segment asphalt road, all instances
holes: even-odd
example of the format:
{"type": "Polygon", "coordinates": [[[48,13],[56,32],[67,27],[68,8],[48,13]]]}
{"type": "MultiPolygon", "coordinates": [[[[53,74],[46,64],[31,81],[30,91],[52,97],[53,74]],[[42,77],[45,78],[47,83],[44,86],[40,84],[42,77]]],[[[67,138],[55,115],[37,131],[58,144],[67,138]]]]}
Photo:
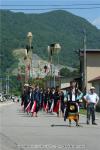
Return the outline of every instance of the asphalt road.
{"type": "Polygon", "coordinates": [[[86,117],[84,116],[80,116],[80,127],[76,127],[73,121],[72,126],[73,127],[68,127],[68,121],[66,122],[63,121],[63,118],[58,118],[54,115],[47,114],[44,112],[39,112],[37,119],[30,116],[29,116],[21,111],[20,104],[18,103],[14,103],[12,104],[6,105],[0,107],[0,150],[60,150],[58,149],[65,150],[100,150],[100,120],[99,116],[96,121],[98,124],[97,126],[91,125],[87,125],[86,122],[86,117]]]}

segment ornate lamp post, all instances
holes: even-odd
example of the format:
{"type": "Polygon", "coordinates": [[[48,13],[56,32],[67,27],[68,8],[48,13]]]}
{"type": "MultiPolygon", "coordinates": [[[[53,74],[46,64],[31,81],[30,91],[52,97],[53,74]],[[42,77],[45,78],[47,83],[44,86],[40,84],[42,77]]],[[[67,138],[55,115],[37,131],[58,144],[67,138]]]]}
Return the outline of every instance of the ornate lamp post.
{"type": "Polygon", "coordinates": [[[28,32],[27,37],[29,41],[30,51],[31,49],[32,37],[32,33],[30,32],[28,32]]]}
{"type": "Polygon", "coordinates": [[[33,36],[31,32],[28,32],[27,36],[28,42],[29,43],[26,47],[27,52],[26,63],[26,73],[25,82],[28,82],[28,77],[29,79],[32,74],[32,47],[33,49],[32,44],[32,38],[33,36]]]}
{"type": "MultiPolygon", "coordinates": [[[[48,52],[50,56],[50,61],[51,75],[52,78],[52,60],[53,62],[52,58],[54,54],[57,54],[58,56],[59,51],[60,53],[61,47],[59,43],[53,43],[52,45],[51,43],[49,47],[48,45],[48,52]]],[[[54,88],[55,86],[55,66],[54,68],[54,88]]]]}

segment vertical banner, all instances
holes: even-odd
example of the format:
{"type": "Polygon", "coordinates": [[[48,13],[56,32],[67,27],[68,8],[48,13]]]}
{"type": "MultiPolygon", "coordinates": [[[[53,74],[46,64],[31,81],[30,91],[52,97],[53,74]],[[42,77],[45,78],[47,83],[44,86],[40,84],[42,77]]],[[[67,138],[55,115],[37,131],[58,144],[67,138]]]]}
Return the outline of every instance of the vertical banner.
{"type": "Polygon", "coordinates": [[[25,70],[25,81],[27,82],[29,80],[30,74],[30,64],[27,64],[25,70]]]}
{"type": "Polygon", "coordinates": [[[17,80],[21,81],[22,77],[21,79],[21,68],[18,68],[18,71],[17,80]]]}

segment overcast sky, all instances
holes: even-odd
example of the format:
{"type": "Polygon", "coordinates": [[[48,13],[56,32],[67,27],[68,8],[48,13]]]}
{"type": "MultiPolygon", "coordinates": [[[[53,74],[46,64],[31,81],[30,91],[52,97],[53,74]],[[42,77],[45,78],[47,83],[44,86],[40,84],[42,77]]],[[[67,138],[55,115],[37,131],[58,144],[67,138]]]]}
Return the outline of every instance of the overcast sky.
{"type": "Polygon", "coordinates": [[[56,9],[64,9],[74,14],[82,17],[86,19],[90,22],[96,26],[100,29],[100,0],[0,0],[0,8],[5,9],[19,9],[17,10],[13,10],[17,12],[18,11],[28,13],[39,13],[49,11],[56,9]],[[22,6],[24,5],[31,5],[29,6],[22,6]],[[30,9],[34,9],[35,10],[30,10],[30,9]],[[10,5],[14,5],[15,6],[11,6],[10,5]],[[4,6],[2,5],[6,5],[7,6],[4,6]],[[47,4],[49,6],[46,6],[47,4]],[[60,6],[57,6],[58,4],[60,6]],[[35,6],[38,5],[40,6],[35,6]],[[83,9],[86,8],[88,9],[83,9]],[[44,4],[45,6],[43,6],[44,4]],[[55,4],[56,6],[54,6],[55,4]],[[8,5],[10,6],[8,6],[7,5],[8,5]],[[25,10],[22,10],[23,9],[25,10]]]}

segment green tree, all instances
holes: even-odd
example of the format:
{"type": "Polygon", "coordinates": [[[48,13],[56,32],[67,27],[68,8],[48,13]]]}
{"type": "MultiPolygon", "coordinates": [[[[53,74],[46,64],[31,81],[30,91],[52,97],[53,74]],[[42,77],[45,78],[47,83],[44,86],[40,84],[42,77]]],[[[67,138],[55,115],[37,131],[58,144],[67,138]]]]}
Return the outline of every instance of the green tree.
{"type": "Polygon", "coordinates": [[[69,77],[71,73],[71,71],[67,68],[62,68],[60,71],[60,75],[63,76],[68,76],[69,77]]]}

